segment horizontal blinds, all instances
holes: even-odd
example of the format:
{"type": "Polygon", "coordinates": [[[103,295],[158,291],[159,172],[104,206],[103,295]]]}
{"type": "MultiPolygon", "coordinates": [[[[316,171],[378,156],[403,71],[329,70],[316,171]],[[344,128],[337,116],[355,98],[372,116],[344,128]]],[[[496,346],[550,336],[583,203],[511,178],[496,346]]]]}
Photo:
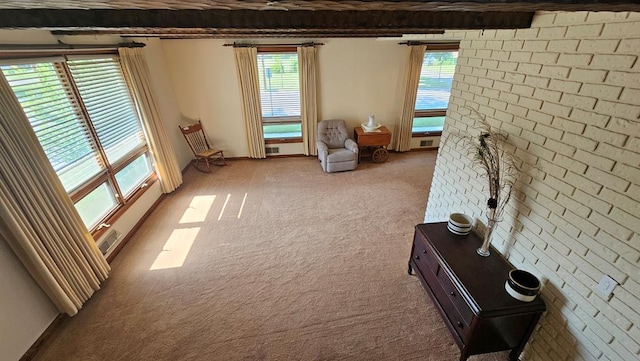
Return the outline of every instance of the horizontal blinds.
{"type": "Polygon", "coordinates": [[[301,113],[300,108],[300,89],[299,84],[298,61],[297,53],[258,53],[258,71],[262,112],[262,117],[300,117],[301,113]]]}
{"type": "Polygon", "coordinates": [[[98,137],[110,164],[114,164],[132,152],[140,148],[146,144],[144,134],[126,84],[117,57],[105,57],[97,59],[80,59],[67,61],[70,70],[98,137]]]}
{"type": "Polygon", "coordinates": [[[458,53],[457,51],[444,51],[440,52],[425,52],[424,58],[421,70],[419,84],[417,92],[415,110],[447,109],[448,105],[458,53]]]}
{"type": "Polygon", "coordinates": [[[47,156],[67,191],[71,191],[100,172],[104,167],[98,156],[97,147],[91,136],[88,126],[82,117],[79,105],[70,86],[63,76],[61,64],[49,62],[27,63],[23,62],[19,64],[0,66],[5,76],[22,106],[47,156]]]}

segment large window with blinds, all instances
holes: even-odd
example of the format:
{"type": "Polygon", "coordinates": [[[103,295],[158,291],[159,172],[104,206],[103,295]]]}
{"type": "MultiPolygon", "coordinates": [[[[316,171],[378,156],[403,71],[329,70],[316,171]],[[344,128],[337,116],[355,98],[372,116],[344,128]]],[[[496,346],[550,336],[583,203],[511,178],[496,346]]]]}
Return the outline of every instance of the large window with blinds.
{"type": "Polygon", "coordinates": [[[298,67],[298,56],[295,49],[269,48],[258,48],[258,71],[264,135],[266,140],[272,139],[301,138],[301,116],[300,87],[298,67]]]}
{"type": "Polygon", "coordinates": [[[437,135],[442,133],[453,80],[458,53],[458,44],[436,44],[427,46],[427,50],[424,55],[416,97],[416,102],[412,130],[414,136],[437,135]]]}
{"type": "Polygon", "coordinates": [[[46,155],[76,207],[86,226],[92,231],[98,229],[108,217],[129,202],[136,191],[144,187],[154,172],[145,136],[117,58],[105,55],[97,57],[16,61],[0,67],[24,110],[46,155]]]}

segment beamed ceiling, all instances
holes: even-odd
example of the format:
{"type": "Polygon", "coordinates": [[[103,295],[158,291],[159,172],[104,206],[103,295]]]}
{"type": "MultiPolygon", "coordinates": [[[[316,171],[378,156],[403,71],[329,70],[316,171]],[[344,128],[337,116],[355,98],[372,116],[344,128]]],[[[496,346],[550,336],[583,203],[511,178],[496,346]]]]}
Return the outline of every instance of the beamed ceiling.
{"type": "Polygon", "coordinates": [[[437,33],[447,29],[508,29],[529,27],[535,11],[640,11],[640,0],[560,0],[552,1],[530,0],[482,0],[394,1],[362,0],[356,1],[316,0],[307,1],[295,0],[150,0],[18,0],[0,2],[0,28],[11,29],[46,29],[58,34],[108,34],[157,36],[174,38],[201,37],[239,38],[244,37],[333,37],[350,36],[367,37],[398,36],[405,34],[437,33]]]}

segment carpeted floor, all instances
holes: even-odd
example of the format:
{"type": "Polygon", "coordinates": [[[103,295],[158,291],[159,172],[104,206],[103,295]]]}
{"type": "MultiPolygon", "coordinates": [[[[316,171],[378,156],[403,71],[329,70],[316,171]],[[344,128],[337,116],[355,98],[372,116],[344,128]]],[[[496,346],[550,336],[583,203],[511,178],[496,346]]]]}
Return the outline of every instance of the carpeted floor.
{"type": "MultiPolygon", "coordinates": [[[[416,277],[406,273],[414,225],[422,221],[436,156],[432,151],[392,154],[387,164],[375,164],[365,161],[353,172],[325,174],[315,158],[284,158],[261,160],[233,160],[208,175],[189,170],[182,188],[165,198],[114,261],[110,278],[77,315],[63,324],[38,354],[37,360],[456,360],[460,354],[441,318],[416,277]]],[[[506,353],[475,356],[469,360],[506,360],[506,353]]]]}

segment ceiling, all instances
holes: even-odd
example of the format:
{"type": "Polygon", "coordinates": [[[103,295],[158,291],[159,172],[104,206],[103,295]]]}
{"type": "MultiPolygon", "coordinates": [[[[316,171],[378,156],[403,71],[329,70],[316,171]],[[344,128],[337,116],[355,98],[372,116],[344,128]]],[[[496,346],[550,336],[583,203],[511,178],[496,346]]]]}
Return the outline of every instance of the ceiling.
{"type": "Polygon", "coordinates": [[[59,34],[108,34],[158,36],[170,38],[203,37],[235,38],[252,37],[366,37],[399,36],[406,34],[440,33],[445,29],[508,29],[529,27],[535,11],[584,11],[640,11],[640,0],[465,0],[410,1],[394,0],[381,1],[375,0],[313,0],[309,1],[293,0],[47,0],[10,0],[0,2],[0,28],[11,29],[47,29],[59,34]]]}

